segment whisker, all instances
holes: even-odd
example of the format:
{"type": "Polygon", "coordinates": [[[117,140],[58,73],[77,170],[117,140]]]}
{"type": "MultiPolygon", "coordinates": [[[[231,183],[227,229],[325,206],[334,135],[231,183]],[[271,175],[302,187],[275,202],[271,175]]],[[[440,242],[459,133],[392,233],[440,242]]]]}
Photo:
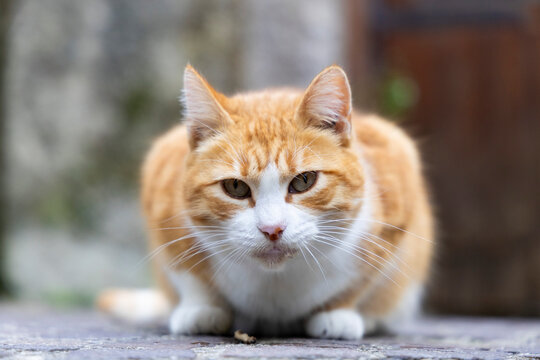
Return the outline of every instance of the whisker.
{"type": "Polygon", "coordinates": [[[171,216],[165,219],[160,221],[159,223],[162,224],[167,222],[171,220],[187,214],[189,213],[189,210],[187,209],[183,209],[185,210],[182,210],[177,214],[171,216]]]}
{"type": "Polygon", "coordinates": [[[314,156],[315,156],[320,160],[322,161],[322,158],[316,153],[308,146],[306,146],[307,149],[312,152],[314,156]]]}
{"type": "Polygon", "coordinates": [[[196,264],[192,265],[187,271],[189,272],[195,267],[204,261],[209,259],[219,254],[229,250],[230,249],[226,248],[224,249],[214,253],[211,253],[203,258],[204,259],[199,260],[196,264]]]}
{"type": "Polygon", "coordinates": [[[399,249],[399,247],[382,238],[370,233],[361,231],[355,231],[349,228],[345,228],[334,226],[319,226],[320,230],[322,230],[322,232],[336,232],[342,235],[349,235],[349,234],[357,236],[361,236],[368,235],[372,236],[385,243],[397,250],[399,249]]]}
{"type": "Polygon", "coordinates": [[[300,148],[297,148],[294,153],[292,159],[292,161],[294,161],[296,157],[299,153],[299,152],[304,150],[308,147],[316,140],[323,135],[318,135],[313,139],[306,145],[300,148]]]}
{"type": "Polygon", "coordinates": [[[304,244],[299,244],[299,249],[306,263],[311,270],[312,272],[316,272],[315,271],[311,265],[306,257],[306,256],[303,250],[304,244]]]}
{"type": "Polygon", "coordinates": [[[237,248],[220,260],[216,266],[219,265],[219,266],[214,272],[214,274],[211,279],[212,283],[214,281],[217,274],[219,274],[222,267],[227,264],[228,261],[232,259],[232,257],[239,253],[241,253],[243,249],[239,248],[237,248]]]}
{"type": "Polygon", "coordinates": [[[307,246],[306,245],[305,249],[312,257],[316,263],[319,268],[324,279],[327,284],[327,279],[325,274],[320,263],[315,256],[307,246]]]}
{"type": "Polygon", "coordinates": [[[233,258],[229,259],[229,264],[226,269],[223,270],[226,272],[227,272],[234,263],[241,259],[251,250],[253,249],[249,248],[245,248],[244,251],[240,251],[238,255],[233,258]]]}
{"type": "MultiPolygon", "coordinates": [[[[208,251],[214,248],[219,247],[228,242],[225,238],[224,240],[213,241],[212,243],[208,244],[199,243],[193,246],[184,252],[179,254],[169,261],[169,266],[176,266],[181,263],[187,261],[193,257],[197,255],[208,251]]],[[[210,239],[213,237],[209,237],[206,239],[210,239]]]]}
{"type": "MultiPolygon", "coordinates": [[[[374,245],[378,246],[378,247],[386,252],[398,256],[391,250],[376,241],[366,236],[372,236],[383,243],[388,245],[397,251],[401,251],[402,249],[396,245],[391,243],[384,239],[373,234],[368,233],[351,231],[350,229],[341,229],[337,227],[334,229],[325,229],[325,227],[321,227],[321,233],[329,234],[342,235],[344,236],[349,235],[357,236],[361,239],[369,242],[374,245]]],[[[402,263],[406,264],[405,262],[402,263]]]]}
{"type": "Polygon", "coordinates": [[[160,245],[153,250],[152,251],[137,262],[136,266],[139,266],[149,261],[155,257],[155,256],[166,248],[180,241],[192,238],[196,238],[196,236],[204,235],[208,232],[202,231],[201,232],[191,233],[176,239],[170,241],[160,245]]]}
{"type": "Polygon", "coordinates": [[[336,269],[341,270],[343,270],[337,266],[334,261],[333,261],[325,254],[315,246],[313,246],[312,249],[316,251],[328,260],[328,262],[332,264],[336,269]]]}
{"type": "Polygon", "coordinates": [[[188,229],[192,230],[199,229],[215,229],[226,230],[226,227],[222,226],[214,226],[210,225],[200,226],[196,226],[192,225],[194,226],[183,226],[173,227],[157,228],[150,229],[153,230],[157,231],[170,230],[177,230],[188,229]]]}
{"type": "MultiPolygon", "coordinates": [[[[395,270],[399,272],[407,278],[409,278],[408,274],[404,273],[397,265],[389,260],[384,258],[369,250],[357,245],[343,242],[333,236],[329,235],[332,238],[326,238],[327,241],[334,241],[338,245],[345,246],[361,252],[365,255],[368,256],[373,260],[379,264],[383,266],[390,266],[395,270]],[[382,263],[376,259],[372,259],[374,257],[384,262],[382,263]]],[[[396,256],[392,252],[388,252],[392,256],[396,256]]]]}
{"type": "Polygon", "coordinates": [[[392,224],[373,219],[369,219],[349,218],[342,218],[340,219],[331,219],[319,221],[320,224],[323,224],[335,222],[345,222],[350,223],[358,220],[361,221],[375,222],[376,223],[393,228],[393,229],[398,230],[422,240],[432,243],[433,241],[411,232],[407,230],[401,228],[392,224]]]}
{"type": "Polygon", "coordinates": [[[366,219],[366,221],[369,221],[378,223],[382,225],[387,226],[413,236],[419,239],[426,241],[430,243],[433,243],[433,241],[429,239],[423,237],[394,225],[388,223],[373,219],[366,219]]]}
{"type": "MultiPolygon", "coordinates": [[[[387,254],[394,258],[398,261],[409,270],[411,269],[409,265],[406,261],[401,258],[396,252],[401,251],[403,249],[381,238],[377,237],[377,239],[386,243],[393,247],[394,247],[394,251],[385,247],[381,244],[365,236],[376,236],[371,234],[364,234],[358,233],[360,234],[351,233],[354,235],[359,237],[359,238],[372,244],[383,250],[387,254]]],[[[327,234],[332,234],[345,235],[347,234],[339,232],[333,231],[323,231],[320,233],[327,234]]],[[[362,248],[358,245],[348,243],[348,246],[353,246],[362,248]]]]}
{"type": "Polygon", "coordinates": [[[402,287],[401,286],[388,276],[384,271],[365,259],[349,251],[330,242],[324,241],[323,239],[319,238],[317,236],[312,239],[315,241],[332,246],[337,249],[339,249],[358,259],[373,268],[390,281],[396,285],[400,287],[402,287]]]}
{"type": "Polygon", "coordinates": [[[372,234],[360,231],[354,231],[350,229],[330,226],[320,226],[321,233],[327,233],[339,235],[345,235],[343,236],[350,235],[357,236],[378,246],[388,252],[392,252],[391,250],[385,247],[371,239],[364,237],[367,236],[373,236],[378,240],[388,245],[396,250],[402,250],[399,247],[382,238],[372,234]]]}

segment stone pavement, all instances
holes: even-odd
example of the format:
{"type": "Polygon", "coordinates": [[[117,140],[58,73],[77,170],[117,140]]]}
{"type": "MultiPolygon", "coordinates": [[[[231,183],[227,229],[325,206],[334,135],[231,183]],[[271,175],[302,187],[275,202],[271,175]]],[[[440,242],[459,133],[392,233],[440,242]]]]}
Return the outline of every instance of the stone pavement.
{"type": "Polygon", "coordinates": [[[237,344],[231,337],[212,337],[208,336],[182,337],[168,335],[165,329],[141,329],[119,324],[100,314],[90,311],[62,311],[33,306],[2,304],[0,308],[0,359],[214,359],[218,358],[235,359],[261,358],[276,359],[475,359],[540,359],[540,319],[506,319],[431,317],[420,320],[401,329],[398,334],[367,338],[357,342],[290,338],[280,339],[261,339],[254,345],[237,344]]]}

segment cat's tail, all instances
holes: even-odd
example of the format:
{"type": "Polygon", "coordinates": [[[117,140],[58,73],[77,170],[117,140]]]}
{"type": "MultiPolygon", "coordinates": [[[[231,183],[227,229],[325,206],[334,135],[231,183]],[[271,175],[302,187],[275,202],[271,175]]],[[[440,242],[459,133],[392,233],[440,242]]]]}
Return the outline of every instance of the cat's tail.
{"type": "Polygon", "coordinates": [[[172,309],[171,305],[164,293],[156,289],[128,289],[114,288],[103,291],[98,297],[96,303],[98,309],[122,321],[138,325],[151,325],[165,323],[172,309]]]}

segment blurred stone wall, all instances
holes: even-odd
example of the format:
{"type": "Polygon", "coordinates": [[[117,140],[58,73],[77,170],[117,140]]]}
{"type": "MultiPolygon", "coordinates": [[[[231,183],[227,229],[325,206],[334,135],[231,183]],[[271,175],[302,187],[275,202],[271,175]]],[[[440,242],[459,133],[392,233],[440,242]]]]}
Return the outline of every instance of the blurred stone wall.
{"type": "Polygon", "coordinates": [[[276,1],[271,2],[200,0],[101,0],[85,1],[59,0],[22,0],[17,3],[10,34],[7,76],[7,126],[9,217],[7,268],[19,296],[31,299],[44,299],[57,303],[88,303],[99,288],[112,285],[141,286],[151,283],[147,264],[138,264],[145,254],[145,234],[138,203],[138,167],[153,138],[178,121],[180,108],[177,102],[183,68],[188,61],[203,73],[216,88],[227,93],[237,90],[278,85],[306,86],[315,74],[327,65],[344,62],[343,15],[342,3],[330,0],[276,1]]]}

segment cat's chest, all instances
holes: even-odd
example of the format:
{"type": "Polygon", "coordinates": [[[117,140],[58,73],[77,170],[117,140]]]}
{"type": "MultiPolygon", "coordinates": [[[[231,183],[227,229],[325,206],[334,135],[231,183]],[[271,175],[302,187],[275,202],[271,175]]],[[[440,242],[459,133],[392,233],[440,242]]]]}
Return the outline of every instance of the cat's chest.
{"type": "Polygon", "coordinates": [[[352,284],[359,274],[343,270],[354,266],[354,259],[344,256],[336,257],[331,255],[323,260],[319,260],[319,264],[307,261],[301,257],[293,260],[280,272],[271,272],[256,268],[253,264],[235,264],[225,271],[216,274],[216,284],[220,291],[237,312],[249,317],[275,321],[288,321],[305,316],[317,307],[322,305],[332,298],[344,291],[352,284]]]}

